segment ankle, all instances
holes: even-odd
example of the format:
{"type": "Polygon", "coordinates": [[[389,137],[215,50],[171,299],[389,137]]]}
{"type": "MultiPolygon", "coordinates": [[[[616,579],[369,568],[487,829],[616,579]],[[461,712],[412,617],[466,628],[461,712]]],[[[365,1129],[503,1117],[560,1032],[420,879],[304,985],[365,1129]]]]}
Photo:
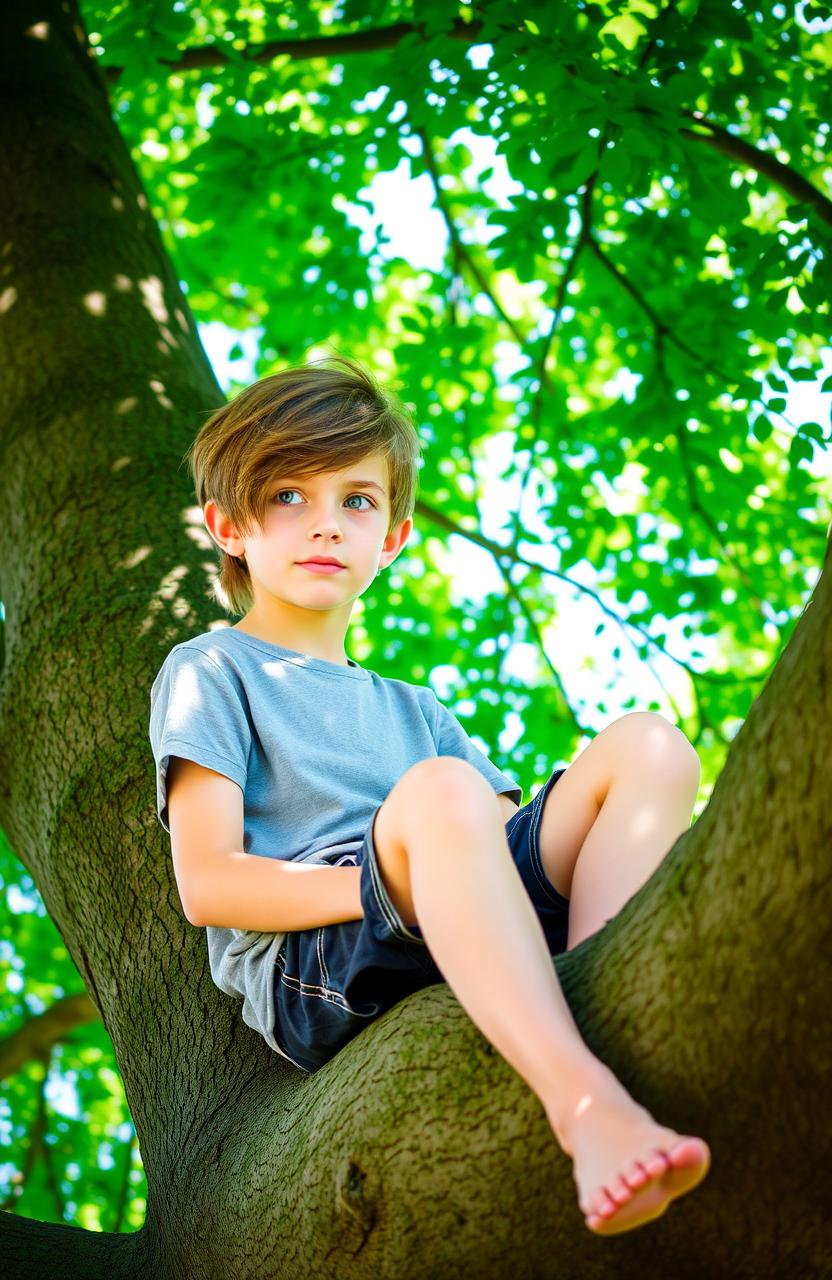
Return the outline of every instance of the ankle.
{"type": "Polygon", "coordinates": [[[611,1092],[622,1092],[623,1088],[614,1075],[602,1062],[594,1058],[588,1063],[583,1063],[572,1069],[563,1071],[550,1089],[540,1096],[550,1124],[561,1147],[568,1154],[572,1155],[573,1135],[576,1126],[593,1111],[601,1097],[609,1097],[611,1092]]]}

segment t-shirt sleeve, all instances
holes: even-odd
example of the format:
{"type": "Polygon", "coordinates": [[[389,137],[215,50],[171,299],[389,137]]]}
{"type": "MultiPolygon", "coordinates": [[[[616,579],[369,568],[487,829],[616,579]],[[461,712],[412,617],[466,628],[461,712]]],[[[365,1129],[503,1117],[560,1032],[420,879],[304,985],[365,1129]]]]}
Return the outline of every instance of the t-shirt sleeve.
{"type": "Polygon", "coordinates": [[[506,793],[520,805],[522,798],[522,790],[512,778],[500,771],[474,743],[456,718],[442,702],[434,694],[433,699],[435,705],[435,718],[432,732],[438,755],[452,755],[466,760],[478,769],[498,794],[506,793]]]}
{"type": "Polygon", "coordinates": [[[251,736],[251,731],[241,691],[232,679],[215,660],[197,648],[185,646],[172,651],[164,661],[151,687],[149,735],[156,768],[157,814],[164,829],[170,834],[167,800],[167,773],[170,756],[181,756],[230,778],[245,792],[251,736]]]}

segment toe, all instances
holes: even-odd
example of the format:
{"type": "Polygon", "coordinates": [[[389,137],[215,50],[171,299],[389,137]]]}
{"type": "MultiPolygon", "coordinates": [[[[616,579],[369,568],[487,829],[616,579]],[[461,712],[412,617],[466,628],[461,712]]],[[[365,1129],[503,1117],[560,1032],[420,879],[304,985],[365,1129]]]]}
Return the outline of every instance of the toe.
{"type": "Polygon", "coordinates": [[[656,1178],[667,1172],[672,1166],[670,1159],[665,1151],[656,1149],[645,1162],[645,1166],[650,1177],[656,1178]]]}
{"type": "Polygon", "coordinates": [[[622,1205],[628,1202],[633,1196],[634,1192],[622,1176],[613,1184],[611,1184],[609,1190],[612,1197],[618,1205],[622,1205]]]}
{"type": "Polygon", "coordinates": [[[598,1207],[598,1212],[607,1218],[616,1212],[617,1206],[614,1200],[605,1186],[599,1196],[600,1203],[598,1207]]]}
{"type": "Polygon", "coordinates": [[[710,1149],[702,1139],[694,1137],[687,1136],[674,1146],[668,1153],[672,1167],[679,1168],[701,1165],[707,1170],[710,1164],[710,1149]]]}
{"type": "Polygon", "coordinates": [[[626,1176],[629,1186],[635,1190],[645,1185],[649,1181],[650,1176],[644,1165],[640,1161],[635,1161],[626,1176]]]}
{"type": "Polygon", "coordinates": [[[593,1196],[584,1212],[587,1218],[593,1217],[604,1217],[614,1213],[617,1207],[607,1192],[606,1188],[599,1188],[595,1195],[593,1196]]]}

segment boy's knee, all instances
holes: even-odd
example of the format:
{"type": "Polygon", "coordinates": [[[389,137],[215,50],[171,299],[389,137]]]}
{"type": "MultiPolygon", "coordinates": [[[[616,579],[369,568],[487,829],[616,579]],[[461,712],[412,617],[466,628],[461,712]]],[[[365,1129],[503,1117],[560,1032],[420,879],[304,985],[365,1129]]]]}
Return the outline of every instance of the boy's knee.
{"type": "Polygon", "coordinates": [[[698,783],[701,770],[701,763],[697,752],[682,730],[661,714],[650,712],[629,712],[614,723],[618,726],[618,744],[621,751],[631,758],[636,758],[643,762],[648,758],[652,768],[662,769],[675,777],[681,775],[687,780],[694,777],[698,783]]]}
{"type": "Polygon", "coordinates": [[[488,782],[474,766],[462,758],[453,756],[439,756],[420,761],[408,770],[403,779],[408,781],[410,796],[417,804],[440,799],[455,810],[470,803],[475,806],[482,804],[483,795],[491,794],[496,802],[496,796],[488,782]]]}

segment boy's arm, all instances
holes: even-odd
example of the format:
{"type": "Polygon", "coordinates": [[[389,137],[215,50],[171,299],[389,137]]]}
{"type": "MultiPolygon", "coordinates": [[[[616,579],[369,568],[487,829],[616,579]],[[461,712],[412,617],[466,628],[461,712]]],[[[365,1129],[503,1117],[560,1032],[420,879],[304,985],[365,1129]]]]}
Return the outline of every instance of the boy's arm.
{"type": "Polygon", "coordinates": [[[168,810],[174,870],[183,910],[191,924],[267,932],[293,931],[361,918],[363,914],[360,898],[360,867],[331,867],[301,864],[249,854],[242,851],[244,829],[243,793],[238,785],[229,778],[183,757],[170,757],[167,780],[168,810]]]}

